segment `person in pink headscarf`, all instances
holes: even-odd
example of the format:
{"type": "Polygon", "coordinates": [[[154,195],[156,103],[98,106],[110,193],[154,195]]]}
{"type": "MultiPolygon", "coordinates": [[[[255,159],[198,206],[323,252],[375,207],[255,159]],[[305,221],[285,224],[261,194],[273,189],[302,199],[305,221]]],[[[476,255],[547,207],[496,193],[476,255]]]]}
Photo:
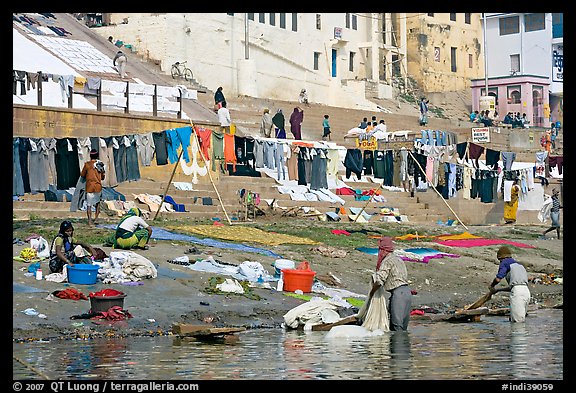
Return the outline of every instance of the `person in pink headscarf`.
{"type": "Polygon", "coordinates": [[[303,111],[304,110],[299,107],[295,107],[293,112],[290,117],[289,121],[291,126],[291,131],[294,136],[295,140],[300,140],[302,139],[301,134],[301,125],[303,121],[303,117],[304,115],[303,111]]]}
{"type": "Polygon", "coordinates": [[[372,277],[372,288],[369,295],[369,299],[379,290],[382,288],[390,293],[389,309],[390,315],[390,330],[395,331],[404,331],[408,330],[411,308],[411,290],[408,285],[407,270],[404,262],[398,256],[393,253],[394,247],[391,237],[382,236],[378,242],[378,256],[376,270],[372,277]]]}

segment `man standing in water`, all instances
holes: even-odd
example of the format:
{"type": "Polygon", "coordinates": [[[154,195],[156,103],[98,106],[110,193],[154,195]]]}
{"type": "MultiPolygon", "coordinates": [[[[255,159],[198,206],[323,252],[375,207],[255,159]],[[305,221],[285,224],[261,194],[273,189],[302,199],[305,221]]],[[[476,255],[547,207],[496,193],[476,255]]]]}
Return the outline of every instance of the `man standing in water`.
{"type": "Polygon", "coordinates": [[[524,322],[527,314],[527,309],[531,295],[528,286],[528,277],[525,267],[513,258],[510,249],[506,246],[501,246],[497,253],[497,258],[500,262],[498,272],[496,276],[489,287],[489,290],[493,293],[501,291],[511,292],[510,299],[510,322],[524,322]],[[502,288],[495,289],[495,287],[504,277],[510,286],[502,288]]]}
{"type": "Polygon", "coordinates": [[[411,308],[411,290],[408,284],[406,264],[397,255],[393,253],[394,247],[391,237],[382,236],[378,242],[379,249],[376,272],[373,276],[373,285],[369,298],[382,286],[386,291],[390,292],[390,331],[404,331],[408,330],[411,308]]]}

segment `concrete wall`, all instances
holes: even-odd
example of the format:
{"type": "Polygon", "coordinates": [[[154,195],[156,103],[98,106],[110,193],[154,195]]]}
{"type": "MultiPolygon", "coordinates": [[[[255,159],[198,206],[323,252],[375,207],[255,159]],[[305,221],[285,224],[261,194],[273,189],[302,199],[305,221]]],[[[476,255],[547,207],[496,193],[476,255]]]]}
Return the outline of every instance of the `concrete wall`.
{"type": "Polygon", "coordinates": [[[417,80],[426,92],[456,91],[470,87],[470,79],[478,78],[484,76],[482,29],[480,22],[480,13],[471,13],[471,24],[465,24],[464,13],[457,13],[456,21],[451,21],[448,13],[434,13],[434,17],[426,14],[407,14],[408,73],[417,80]],[[456,73],[451,70],[451,47],[456,47],[456,73]],[[472,55],[472,67],[469,66],[469,55],[472,55]],[[435,48],[439,48],[439,54],[435,55],[435,48]]]}
{"type": "MultiPolygon", "coordinates": [[[[343,84],[348,80],[361,80],[378,68],[379,58],[366,51],[365,46],[380,48],[379,32],[373,30],[373,14],[356,14],[357,29],[346,28],[346,13],[296,13],[297,31],[292,31],[292,13],[286,13],[286,28],[280,28],[280,13],[275,13],[275,26],[270,25],[270,13],[265,13],[265,23],[260,23],[258,12],[248,24],[248,45],[246,45],[245,13],[230,15],[223,13],[107,13],[111,25],[92,28],[104,37],[112,36],[134,46],[139,55],[156,61],[167,74],[175,61],[186,61],[197,82],[213,91],[220,85],[231,95],[247,95],[263,98],[287,100],[296,100],[301,88],[306,88],[311,101],[328,105],[346,107],[352,104],[356,108],[375,110],[374,106],[364,99],[364,91],[358,91],[359,96],[347,97],[351,90],[340,91],[343,84]],[[332,76],[333,59],[332,54],[333,49],[337,52],[335,60],[336,76],[332,76]],[[314,70],[314,53],[319,53],[318,70],[314,70]],[[335,28],[342,28],[341,39],[335,39],[335,28]],[[349,66],[351,52],[355,53],[352,72],[349,66]],[[251,71],[247,71],[245,60],[250,60],[251,71]],[[320,29],[316,28],[317,14],[320,18],[320,29]]],[[[371,78],[381,84],[376,75],[371,78]]]]}
{"type": "MultiPolygon", "coordinates": [[[[190,125],[190,121],[185,119],[174,119],[128,114],[112,113],[78,109],[37,107],[13,104],[13,136],[30,137],[52,137],[56,138],[73,137],[105,137],[121,135],[145,133],[190,125]]],[[[197,124],[209,127],[209,125],[197,124]]]]}
{"type": "MultiPolygon", "coordinates": [[[[163,119],[155,117],[106,113],[73,109],[66,109],[13,105],[13,137],[26,137],[37,138],[52,137],[56,138],[103,137],[137,134],[162,131],[168,129],[190,125],[189,120],[169,119],[163,119]]],[[[156,161],[152,159],[152,164],[148,166],[140,166],[140,174],[142,178],[154,179],[158,181],[168,181],[174,168],[173,164],[156,166],[156,161]]],[[[191,181],[190,176],[184,175],[180,169],[174,177],[173,181],[191,181]]],[[[214,182],[219,182],[219,171],[210,171],[214,182]]],[[[210,184],[209,176],[203,176],[198,179],[199,183],[210,184]]],[[[196,125],[214,129],[211,125],[196,123],[196,125]]],[[[188,150],[192,155],[190,146],[188,150]]]]}
{"type": "Polygon", "coordinates": [[[510,76],[511,66],[510,56],[514,54],[520,54],[520,75],[533,75],[550,77],[552,69],[552,13],[545,13],[545,30],[525,32],[524,18],[529,14],[519,13],[504,13],[502,14],[487,14],[487,28],[486,32],[487,40],[486,54],[488,65],[488,76],[493,77],[510,76]],[[519,33],[514,34],[500,35],[499,19],[514,16],[519,16],[519,33]]]}

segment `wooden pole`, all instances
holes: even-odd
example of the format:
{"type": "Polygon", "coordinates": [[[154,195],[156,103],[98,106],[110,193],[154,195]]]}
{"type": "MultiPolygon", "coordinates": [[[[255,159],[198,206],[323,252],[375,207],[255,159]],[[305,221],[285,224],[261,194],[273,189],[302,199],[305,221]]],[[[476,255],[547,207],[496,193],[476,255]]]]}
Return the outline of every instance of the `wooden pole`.
{"type": "Polygon", "coordinates": [[[444,198],[432,184],[432,183],[431,179],[429,179],[425,171],[413,155],[412,152],[408,151],[411,157],[416,163],[420,169],[424,174],[429,183],[434,190],[440,197],[442,200],[454,215],[460,224],[462,224],[467,231],[469,229],[468,228],[460,219],[444,198]]]}
{"type": "Polygon", "coordinates": [[[170,179],[167,185],[164,193],[162,197],[162,200],[156,213],[153,219],[153,221],[155,221],[158,215],[163,204],[172,180],[175,174],[177,168],[179,164],[179,162],[184,150],[184,148],[182,148],[177,161],[174,166],[170,179]]]}
{"type": "MultiPolygon", "coordinates": [[[[193,134],[199,147],[199,151],[202,158],[206,166],[210,181],[216,193],[221,206],[229,225],[233,225],[227,213],[223,203],[220,195],[212,178],[211,174],[210,169],[208,166],[206,159],[203,154],[200,143],[197,136],[196,131],[195,133],[193,129],[193,134]]],[[[191,121],[191,125],[193,128],[193,125],[191,121]]]]}
{"type": "Polygon", "coordinates": [[[370,198],[363,207],[360,212],[355,218],[353,222],[356,223],[359,217],[364,211],[373,198],[373,197],[376,193],[383,185],[384,181],[383,181],[370,197],[370,198]]]}

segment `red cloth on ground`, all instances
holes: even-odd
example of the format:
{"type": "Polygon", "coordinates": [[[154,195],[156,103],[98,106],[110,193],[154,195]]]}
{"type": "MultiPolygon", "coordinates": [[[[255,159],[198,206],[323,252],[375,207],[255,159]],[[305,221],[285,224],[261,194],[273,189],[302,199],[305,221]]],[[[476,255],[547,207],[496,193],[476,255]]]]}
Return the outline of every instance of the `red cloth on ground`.
{"type": "Polygon", "coordinates": [[[415,309],[410,312],[410,315],[423,315],[426,313],[423,310],[415,309]]]}
{"type": "Polygon", "coordinates": [[[338,235],[344,235],[348,236],[352,235],[348,232],[344,230],[339,230],[335,229],[337,230],[331,230],[331,233],[338,235]]]}
{"type": "Polygon", "coordinates": [[[53,295],[59,298],[65,299],[80,300],[80,299],[84,300],[88,300],[88,298],[81,292],[74,288],[68,288],[64,290],[60,290],[52,292],[53,295]]]}
{"type": "Polygon", "coordinates": [[[485,246],[501,244],[507,244],[515,246],[522,248],[537,248],[534,246],[522,243],[500,239],[463,239],[461,240],[454,240],[436,241],[436,243],[447,246],[456,247],[466,247],[464,248],[472,247],[485,246]]]}
{"type": "Polygon", "coordinates": [[[342,187],[336,189],[336,195],[355,195],[356,193],[352,188],[348,187],[342,187]]]}
{"type": "Polygon", "coordinates": [[[112,306],[105,312],[101,312],[97,315],[90,319],[104,319],[114,321],[118,321],[127,319],[133,317],[127,310],[123,310],[120,306],[112,306]]]}

